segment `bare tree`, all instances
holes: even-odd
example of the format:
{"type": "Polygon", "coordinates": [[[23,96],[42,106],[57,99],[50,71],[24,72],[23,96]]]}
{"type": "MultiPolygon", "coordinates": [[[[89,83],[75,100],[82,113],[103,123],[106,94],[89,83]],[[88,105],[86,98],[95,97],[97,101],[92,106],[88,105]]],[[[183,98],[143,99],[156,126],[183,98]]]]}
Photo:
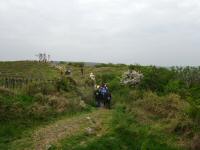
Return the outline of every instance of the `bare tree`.
{"type": "Polygon", "coordinates": [[[51,57],[48,53],[48,62],[50,62],[51,57]]]}
{"type": "Polygon", "coordinates": [[[44,52],[43,55],[43,62],[47,62],[46,54],[44,52]]]}
{"type": "Polygon", "coordinates": [[[38,61],[41,62],[45,62],[45,63],[50,61],[50,55],[45,53],[40,53],[34,56],[38,57],[38,61]]]}

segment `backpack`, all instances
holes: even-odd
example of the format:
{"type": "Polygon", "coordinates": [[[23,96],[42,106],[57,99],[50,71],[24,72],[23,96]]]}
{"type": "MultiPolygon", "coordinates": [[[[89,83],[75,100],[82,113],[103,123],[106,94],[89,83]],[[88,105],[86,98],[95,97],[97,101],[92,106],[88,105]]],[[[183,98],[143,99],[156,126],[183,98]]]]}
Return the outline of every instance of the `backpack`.
{"type": "Polygon", "coordinates": [[[102,95],[106,95],[108,91],[106,87],[102,87],[100,90],[100,92],[102,95]]]}

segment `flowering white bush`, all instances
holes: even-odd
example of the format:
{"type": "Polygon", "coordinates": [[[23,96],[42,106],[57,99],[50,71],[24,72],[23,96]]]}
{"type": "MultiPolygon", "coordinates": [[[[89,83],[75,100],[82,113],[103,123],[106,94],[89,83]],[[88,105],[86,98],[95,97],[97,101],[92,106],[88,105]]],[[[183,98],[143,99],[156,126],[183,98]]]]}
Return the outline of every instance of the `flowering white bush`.
{"type": "Polygon", "coordinates": [[[126,72],[124,72],[123,76],[122,74],[121,83],[125,85],[135,86],[139,84],[144,76],[142,76],[144,75],[138,72],[133,70],[134,71],[130,71],[130,70],[126,72]]]}

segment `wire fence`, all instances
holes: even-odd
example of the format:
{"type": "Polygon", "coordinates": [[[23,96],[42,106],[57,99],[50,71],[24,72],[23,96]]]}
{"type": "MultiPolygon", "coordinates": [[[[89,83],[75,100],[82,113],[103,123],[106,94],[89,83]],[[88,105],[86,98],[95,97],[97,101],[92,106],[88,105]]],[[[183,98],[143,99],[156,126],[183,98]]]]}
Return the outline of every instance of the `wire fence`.
{"type": "Polygon", "coordinates": [[[52,83],[52,84],[56,82],[56,79],[52,80],[47,80],[39,78],[27,78],[19,76],[0,76],[0,87],[8,88],[13,89],[20,89],[32,83],[52,83]]]}

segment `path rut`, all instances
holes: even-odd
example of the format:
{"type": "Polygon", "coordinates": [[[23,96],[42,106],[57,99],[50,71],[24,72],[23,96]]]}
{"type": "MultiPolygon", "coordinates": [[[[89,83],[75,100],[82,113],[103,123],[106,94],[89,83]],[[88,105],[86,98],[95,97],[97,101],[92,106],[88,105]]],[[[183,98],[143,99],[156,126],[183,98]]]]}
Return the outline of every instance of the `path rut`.
{"type": "Polygon", "coordinates": [[[34,131],[32,135],[31,136],[31,142],[30,142],[32,146],[25,148],[27,150],[31,149],[42,150],[46,150],[50,148],[52,144],[56,144],[59,141],[65,138],[70,138],[70,137],[78,134],[81,133],[87,132],[87,128],[88,129],[91,129],[95,131],[95,134],[106,132],[102,130],[106,130],[105,126],[108,126],[109,122],[111,118],[111,111],[109,110],[103,109],[99,109],[89,113],[85,114],[81,114],[81,115],[68,118],[66,118],[59,120],[52,124],[41,127],[34,131]]]}

